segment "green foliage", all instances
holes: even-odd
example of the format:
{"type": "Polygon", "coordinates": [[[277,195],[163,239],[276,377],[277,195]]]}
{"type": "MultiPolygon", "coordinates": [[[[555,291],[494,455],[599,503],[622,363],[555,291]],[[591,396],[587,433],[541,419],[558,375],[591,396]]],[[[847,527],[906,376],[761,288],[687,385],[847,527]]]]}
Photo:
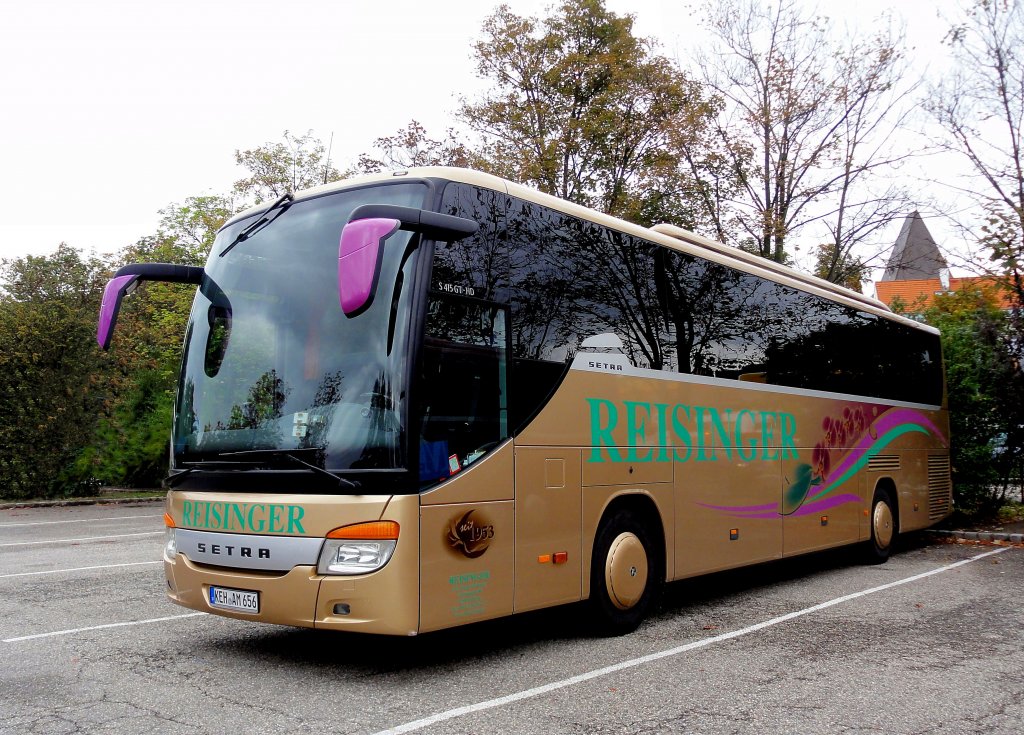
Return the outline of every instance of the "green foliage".
{"type": "MultiPolygon", "coordinates": [[[[97,485],[155,486],[166,471],[174,393],[183,337],[195,290],[177,284],[147,283],[123,302],[111,351],[105,354],[96,347],[95,329],[104,283],[118,266],[138,261],[199,265],[205,260],[218,230],[233,211],[229,198],[204,194],[164,208],[158,231],[111,256],[87,258],[63,243],[52,255],[25,257],[0,263],[0,370],[4,376],[0,394],[0,498],[56,497],[93,492],[97,485]]],[[[309,136],[296,137],[285,134],[286,143],[237,154],[251,175],[236,186],[239,192],[260,198],[286,178],[301,187],[321,183],[326,162],[323,145],[309,136]]],[[[337,171],[327,167],[329,177],[337,178],[337,171]]]]}
{"type": "Polygon", "coordinates": [[[999,509],[997,515],[998,520],[1003,523],[1018,523],[1024,521],[1024,503],[1014,501],[1010,501],[999,509]]]}
{"type": "Polygon", "coordinates": [[[1010,485],[1021,482],[1024,459],[1024,379],[1008,316],[997,307],[994,295],[981,289],[965,289],[956,293],[940,295],[924,314],[926,321],[941,330],[949,401],[952,444],[951,450],[956,503],[968,511],[992,511],[1005,501],[1010,485]]]}
{"type": "Polygon", "coordinates": [[[3,292],[0,296],[0,372],[4,377],[0,389],[0,483],[0,495],[11,498],[72,494],[90,489],[67,479],[67,470],[83,444],[94,431],[103,400],[103,361],[95,343],[95,321],[101,299],[104,269],[99,259],[85,258],[63,243],[53,255],[28,257],[1,261],[0,274],[3,292]]]}
{"type": "Polygon", "coordinates": [[[125,487],[157,487],[167,472],[169,437],[174,394],[173,388],[168,389],[166,376],[157,371],[150,370],[133,375],[133,381],[113,404],[110,414],[99,421],[93,441],[84,447],[75,460],[67,475],[78,484],[85,485],[88,478],[94,478],[98,484],[125,487]]]}
{"type": "MultiPolygon", "coordinates": [[[[162,246],[169,249],[169,254],[159,254],[169,262],[192,265],[201,265],[209,251],[219,229],[232,215],[231,203],[224,197],[216,195],[204,195],[187,198],[182,204],[172,204],[159,212],[162,216],[158,232],[162,246]]],[[[132,253],[139,256],[143,253],[132,253]]]]}
{"type": "MultiPolygon", "coordinates": [[[[95,437],[83,449],[72,470],[74,477],[96,477],[105,485],[136,487],[154,487],[166,473],[174,394],[181,355],[181,346],[195,290],[178,284],[146,283],[123,303],[105,375],[108,399],[98,422],[95,437]]],[[[222,197],[208,195],[190,198],[161,210],[162,217],[157,235],[144,238],[117,254],[117,263],[154,262],[199,265],[205,260],[218,230],[231,213],[228,202],[222,197]]]]}

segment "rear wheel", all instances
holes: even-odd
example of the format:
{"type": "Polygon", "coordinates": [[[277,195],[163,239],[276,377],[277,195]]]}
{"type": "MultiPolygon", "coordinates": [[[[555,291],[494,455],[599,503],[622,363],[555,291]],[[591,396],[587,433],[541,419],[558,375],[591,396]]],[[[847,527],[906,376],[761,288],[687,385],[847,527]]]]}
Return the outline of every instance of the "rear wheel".
{"type": "Polygon", "coordinates": [[[602,524],[595,539],[591,571],[591,585],[590,602],[595,622],[601,632],[609,634],[623,634],[634,630],[643,619],[655,600],[663,579],[661,553],[654,542],[654,537],[647,527],[633,514],[624,509],[615,512],[602,524]]]}
{"type": "Polygon", "coordinates": [[[875,492],[870,513],[871,539],[866,543],[865,555],[868,563],[883,563],[889,558],[896,533],[895,515],[893,510],[894,506],[888,490],[879,487],[875,492]]]}

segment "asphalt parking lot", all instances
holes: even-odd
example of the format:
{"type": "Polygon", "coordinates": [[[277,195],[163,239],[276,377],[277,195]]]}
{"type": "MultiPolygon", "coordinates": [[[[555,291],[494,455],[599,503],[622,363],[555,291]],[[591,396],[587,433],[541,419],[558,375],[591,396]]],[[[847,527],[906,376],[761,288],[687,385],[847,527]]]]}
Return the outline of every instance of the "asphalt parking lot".
{"type": "Polygon", "coordinates": [[[1020,733],[1024,728],[1024,548],[943,543],[912,536],[885,566],[861,566],[848,552],[831,552],[669,585],[660,610],[633,635],[609,639],[591,637],[579,623],[581,608],[574,606],[413,638],[359,636],[253,624],[173,607],[163,596],[161,504],[0,510],[0,733],[382,733],[864,733],[1020,733]]]}

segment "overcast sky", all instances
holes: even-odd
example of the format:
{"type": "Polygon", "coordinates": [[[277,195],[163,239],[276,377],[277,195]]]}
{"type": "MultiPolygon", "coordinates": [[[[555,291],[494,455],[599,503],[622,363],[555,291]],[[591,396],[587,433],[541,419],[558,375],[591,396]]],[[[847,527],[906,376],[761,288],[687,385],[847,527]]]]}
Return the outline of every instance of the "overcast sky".
{"type": "MultiPolygon", "coordinates": [[[[334,133],[333,162],[341,169],[369,148],[375,138],[393,133],[414,118],[438,136],[450,122],[460,95],[471,95],[482,84],[474,77],[469,48],[484,18],[498,3],[487,0],[292,0],[283,3],[258,0],[0,0],[0,257],[47,253],[63,241],[79,249],[110,253],[156,230],[159,209],[192,195],[227,192],[241,173],[234,164],[234,151],[280,141],[284,129],[300,134],[310,130],[325,141],[334,133]]],[[[954,1],[858,0],[837,10],[829,2],[820,6],[828,13],[844,12],[843,23],[867,23],[888,7],[908,19],[908,33],[921,69],[938,54],[946,25],[935,10],[954,1]]],[[[637,34],[659,38],[667,55],[684,60],[698,30],[684,0],[606,0],[612,11],[635,13],[637,34]]],[[[508,0],[518,14],[538,14],[552,3],[548,0],[508,0]]]]}

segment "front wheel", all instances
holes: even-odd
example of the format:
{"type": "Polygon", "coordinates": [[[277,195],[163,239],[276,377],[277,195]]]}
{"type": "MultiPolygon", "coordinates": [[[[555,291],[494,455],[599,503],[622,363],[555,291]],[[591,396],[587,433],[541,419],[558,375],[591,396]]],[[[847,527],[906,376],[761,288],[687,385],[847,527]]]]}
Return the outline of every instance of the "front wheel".
{"type": "Polygon", "coordinates": [[[601,526],[595,539],[591,571],[590,603],[594,620],[601,632],[616,635],[627,633],[635,629],[643,619],[655,600],[663,578],[661,555],[648,528],[633,514],[625,510],[619,510],[612,514],[601,526]]]}
{"type": "Polygon", "coordinates": [[[875,492],[870,513],[871,538],[866,544],[865,556],[868,563],[883,563],[889,558],[896,533],[895,528],[895,515],[893,511],[893,502],[887,490],[879,487],[875,492]]]}

